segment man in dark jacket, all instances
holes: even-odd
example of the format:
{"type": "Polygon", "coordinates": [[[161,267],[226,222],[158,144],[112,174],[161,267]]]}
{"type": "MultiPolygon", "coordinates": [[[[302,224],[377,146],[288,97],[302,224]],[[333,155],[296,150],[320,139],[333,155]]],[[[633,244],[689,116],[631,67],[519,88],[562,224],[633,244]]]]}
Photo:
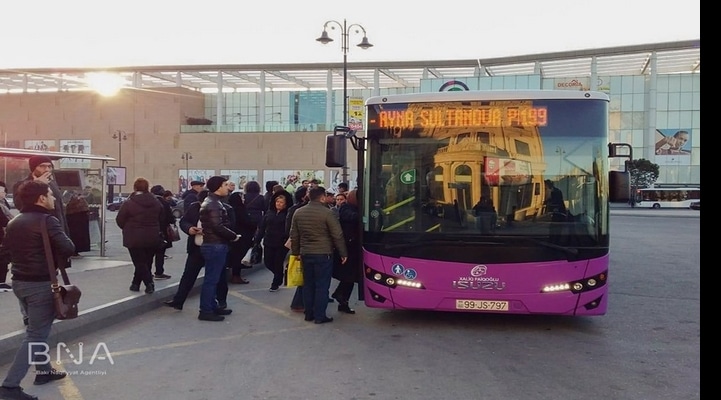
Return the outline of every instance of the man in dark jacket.
{"type": "Polygon", "coordinates": [[[183,206],[185,210],[191,204],[198,201],[198,195],[203,188],[204,184],[202,181],[191,181],[190,184],[191,188],[187,190],[180,196],[183,201],[183,206]]]}
{"type": "MultiPolygon", "coordinates": [[[[21,199],[17,192],[20,185],[25,182],[30,181],[38,181],[48,184],[53,193],[55,200],[54,208],[51,212],[59,221],[65,233],[70,236],[70,230],[67,221],[65,207],[62,198],[62,193],[53,176],[54,166],[52,160],[48,156],[31,156],[28,161],[30,173],[25,179],[17,182],[13,186],[13,194],[15,206],[18,210],[22,209],[23,204],[21,199]]],[[[23,321],[27,323],[27,315],[25,310],[21,308],[23,315],[23,321]]],[[[69,257],[65,262],[66,268],[71,268],[71,263],[69,257]]]]}
{"type": "Polygon", "coordinates": [[[228,199],[228,203],[232,209],[235,217],[233,229],[236,233],[241,235],[241,239],[230,244],[230,246],[227,263],[231,270],[231,283],[236,284],[249,284],[249,281],[241,276],[242,269],[251,268],[242,264],[241,260],[249,249],[252,247],[252,239],[257,227],[253,222],[245,206],[243,196],[241,192],[231,193],[228,199]]]}
{"type": "Polygon", "coordinates": [[[551,222],[549,228],[549,242],[556,244],[560,244],[564,232],[565,226],[564,226],[568,219],[568,215],[564,200],[562,191],[555,186],[554,182],[547,178],[544,182],[546,190],[546,198],[545,202],[546,208],[546,212],[551,214],[551,222]]]}
{"type": "Polygon", "coordinates": [[[219,176],[212,176],[207,182],[208,195],[200,207],[200,217],[203,239],[200,250],[205,263],[205,275],[201,291],[199,320],[208,321],[224,321],[224,315],[229,315],[233,310],[218,308],[216,300],[217,285],[221,274],[224,270],[230,243],[236,241],[241,237],[232,230],[230,219],[222,198],[228,196],[229,186],[226,178],[219,176]]]}
{"type": "Polygon", "coordinates": [[[129,289],[136,292],[140,290],[140,283],[145,283],[145,293],[150,294],[154,292],[155,288],[151,271],[153,259],[156,251],[161,244],[160,221],[163,207],[154,195],[149,192],[149,182],[144,178],[137,178],[133,185],[134,192],[122,204],[116,217],[116,223],[122,230],[123,244],[128,250],[135,268],[134,275],[129,289]]]}
{"type": "Polygon", "coordinates": [[[158,247],[154,256],[155,272],[153,276],[154,280],[162,280],[171,278],[172,277],[164,273],[164,265],[166,250],[172,246],[172,238],[168,237],[167,227],[175,224],[175,216],[173,215],[171,206],[164,196],[165,190],[162,185],[154,185],[150,191],[156,197],[163,207],[159,223],[161,234],[167,245],[158,247]]]}
{"type": "Polygon", "coordinates": [[[47,183],[37,180],[32,180],[19,185],[17,193],[22,205],[21,213],[9,222],[4,240],[0,248],[0,253],[9,255],[12,266],[13,290],[23,309],[27,312],[28,322],[25,337],[0,388],[0,398],[17,399],[38,399],[25,393],[19,385],[30,367],[29,354],[32,354],[36,369],[35,384],[43,384],[66,377],[66,373],[53,370],[49,361],[43,363],[44,357],[40,351],[47,349],[47,341],[55,316],[52,293],[50,289],[51,278],[44,249],[43,236],[41,230],[41,221],[45,219],[47,232],[54,256],[67,258],[75,252],[74,244],[64,230],[59,220],[52,215],[56,201],[53,192],[47,183]],[[45,343],[44,349],[33,350],[31,343],[45,343]]]}
{"type": "Polygon", "coordinates": [[[198,227],[198,223],[200,214],[200,206],[207,196],[208,190],[203,190],[198,195],[198,200],[186,208],[179,224],[180,229],[188,235],[186,247],[187,255],[185,266],[175,295],[172,300],[168,300],[163,304],[182,311],[184,303],[193,287],[196,280],[200,272],[204,265],[204,260],[200,251],[200,246],[195,244],[195,236],[202,233],[202,228],[198,227]]]}
{"type": "Polygon", "coordinates": [[[315,187],[309,190],[309,204],[296,211],[292,218],[290,234],[291,242],[291,254],[301,256],[303,267],[303,296],[306,322],[314,320],[317,325],[334,321],[326,313],[333,267],[333,258],[334,248],[339,252],[341,265],[346,263],[348,254],[341,226],[337,217],[323,202],[327,191],[322,187],[315,187]]]}
{"type": "Polygon", "coordinates": [[[53,172],[54,166],[52,160],[46,156],[33,156],[28,160],[30,173],[25,179],[17,182],[13,187],[15,207],[20,210],[23,206],[22,199],[16,193],[18,188],[22,183],[33,180],[42,182],[48,184],[52,191],[55,199],[55,204],[51,213],[58,219],[66,234],[70,234],[66,218],[65,206],[62,201],[62,193],[59,187],[53,177],[53,172]]]}

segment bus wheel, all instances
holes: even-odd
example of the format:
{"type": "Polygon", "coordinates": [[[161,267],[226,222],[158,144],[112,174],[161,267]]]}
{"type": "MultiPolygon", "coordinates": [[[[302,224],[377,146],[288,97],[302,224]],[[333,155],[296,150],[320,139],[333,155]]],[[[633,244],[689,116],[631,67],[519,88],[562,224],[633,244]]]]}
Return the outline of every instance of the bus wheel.
{"type": "Polygon", "coordinates": [[[657,209],[661,208],[660,204],[658,203],[654,203],[652,207],[652,208],[657,209]]]}

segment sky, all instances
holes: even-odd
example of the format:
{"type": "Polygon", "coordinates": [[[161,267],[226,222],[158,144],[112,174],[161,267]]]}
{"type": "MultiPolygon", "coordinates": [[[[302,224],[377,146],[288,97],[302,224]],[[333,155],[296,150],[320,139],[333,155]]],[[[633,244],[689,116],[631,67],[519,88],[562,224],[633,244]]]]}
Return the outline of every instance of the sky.
{"type": "Polygon", "coordinates": [[[305,63],[342,62],[341,29],[337,27],[327,32],[334,42],[324,45],[316,41],[327,21],[347,22],[349,35],[348,62],[480,59],[700,39],[700,0],[606,0],[602,2],[585,0],[509,0],[505,1],[471,0],[445,0],[438,2],[411,0],[316,1],[280,0],[251,1],[246,0],[4,0],[0,10],[0,69],[47,68],[90,68],[165,65],[305,63]],[[363,37],[351,24],[362,25],[373,48],[365,50],[355,46],[363,37]]]}

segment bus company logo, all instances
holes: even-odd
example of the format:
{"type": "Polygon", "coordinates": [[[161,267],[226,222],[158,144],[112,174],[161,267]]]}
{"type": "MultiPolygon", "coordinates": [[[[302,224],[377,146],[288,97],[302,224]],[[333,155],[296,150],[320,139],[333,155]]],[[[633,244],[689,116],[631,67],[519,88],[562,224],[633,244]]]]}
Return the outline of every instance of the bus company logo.
{"type": "Polygon", "coordinates": [[[486,277],[469,278],[465,277],[462,277],[457,280],[452,281],[452,285],[453,289],[464,290],[494,290],[501,291],[506,289],[506,282],[501,282],[498,278],[486,277]]]}
{"type": "Polygon", "coordinates": [[[470,272],[471,277],[460,277],[456,280],[452,281],[452,285],[454,289],[467,290],[504,290],[506,286],[506,282],[501,282],[499,278],[486,276],[488,269],[486,265],[475,265],[470,272]]]}
{"type": "Polygon", "coordinates": [[[562,82],[558,82],[557,84],[557,88],[577,88],[582,90],[585,88],[584,87],[583,83],[576,79],[571,79],[573,80],[562,82]]]}
{"type": "Polygon", "coordinates": [[[468,86],[464,82],[456,80],[452,80],[444,83],[440,86],[439,91],[439,92],[448,91],[468,91],[470,90],[468,86]]]}
{"type": "Polygon", "coordinates": [[[476,277],[478,277],[486,275],[487,271],[487,266],[483,265],[477,265],[472,268],[470,272],[471,276],[476,277]]]}

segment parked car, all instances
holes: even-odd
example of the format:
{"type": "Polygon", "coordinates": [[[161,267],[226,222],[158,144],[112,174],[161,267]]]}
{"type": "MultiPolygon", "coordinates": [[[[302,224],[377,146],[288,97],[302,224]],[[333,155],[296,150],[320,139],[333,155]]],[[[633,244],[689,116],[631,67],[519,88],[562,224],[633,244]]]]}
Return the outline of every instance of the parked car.
{"type": "Polygon", "coordinates": [[[696,210],[700,210],[700,200],[698,201],[692,202],[689,207],[691,209],[696,210]]]}
{"type": "Polygon", "coordinates": [[[125,197],[121,196],[115,196],[111,202],[107,204],[107,210],[110,211],[118,211],[122,204],[126,199],[125,197]]]}

